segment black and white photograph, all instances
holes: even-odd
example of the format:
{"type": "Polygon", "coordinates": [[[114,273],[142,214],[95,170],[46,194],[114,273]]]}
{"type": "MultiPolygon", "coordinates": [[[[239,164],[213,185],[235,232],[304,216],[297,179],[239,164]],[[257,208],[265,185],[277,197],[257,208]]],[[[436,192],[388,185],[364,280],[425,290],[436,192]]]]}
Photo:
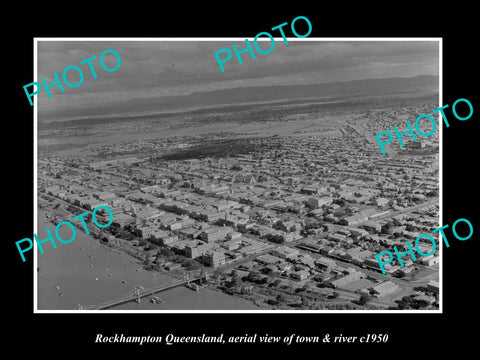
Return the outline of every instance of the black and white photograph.
{"type": "Polygon", "coordinates": [[[4,118],[3,161],[5,282],[3,286],[7,350],[20,356],[31,348],[37,357],[131,358],[236,357],[338,358],[384,356],[439,356],[458,348],[466,355],[475,349],[477,332],[469,327],[476,319],[475,273],[478,260],[477,130],[479,109],[475,11],[470,4],[458,3],[445,5],[349,3],[269,4],[225,3],[138,3],[23,4],[5,13],[16,21],[4,21],[4,118]]]}

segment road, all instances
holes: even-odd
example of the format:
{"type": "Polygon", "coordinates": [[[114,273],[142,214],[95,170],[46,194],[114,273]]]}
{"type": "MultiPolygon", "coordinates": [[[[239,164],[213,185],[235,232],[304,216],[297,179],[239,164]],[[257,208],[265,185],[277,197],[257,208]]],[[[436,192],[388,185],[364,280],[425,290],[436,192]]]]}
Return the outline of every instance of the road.
{"type": "Polygon", "coordinates": [[[402,214],[412,212],[421,208],[426,207],[432,205],[439,205],[439,197],[435,197],[421,204],[410,207],[402,210],[391,212],[388,214],[377,218],[374,220],[382,220],[387,218],[391,218],[400,214],[402,214]]]}
{"type": "MultiPolygon", "coordinates": [[[[380,281],[391,280],[408,290],[413,290],[414,287],[419,286],[425,286],[430,279],[438,277],[438,273],[430,274],[423,278],[411,281],[384,275],[378,272],[366,269],[338,258],[334,258],[334,260],[362,272],[371,277],[380,281]]],[[[268,244],[274,247],[266,249],[254,254],[246,256],[216,268],[215,270],[223,272],[255,259],[259,256],[270,252],[276,248],[283,246],[294,247],[305,240],[305,238],[282,244],[273,243],[259,237],[249,234],[250,237],[268,244]]],[[[411,212],[423,207],[435,204],[438,204],[438,198],[432,198],[426,202],[406,209],[388,214],[376,220],[390,218],[399,214],[411,212]]],[[[360,294],[343,290],[337,289],[335,291],[339,293],[343,299],[354,300],[359,298],[360,294]]],[[[392,305],[391,300],[387,301],[383,301],[380,299],[373,299],[368,302],[374,305],[385,307],[392,305]]],[[[71,204],[61,199],[46,195],[49,197],[60,203],[77,208],[79,211],[84,212],[85,210],[71,204]]],[[[310,254],[314,257],[319,257],[320,255],[306,251],[301,251],[310,254]]]]}

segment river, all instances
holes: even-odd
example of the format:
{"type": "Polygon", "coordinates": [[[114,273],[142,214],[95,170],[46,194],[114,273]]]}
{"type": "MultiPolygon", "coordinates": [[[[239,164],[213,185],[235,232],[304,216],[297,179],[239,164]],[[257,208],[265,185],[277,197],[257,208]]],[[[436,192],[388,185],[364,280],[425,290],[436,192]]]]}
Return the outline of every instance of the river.
{"type": "MultiPolygon", "coordinates": [[[[44,254],[38,253],[37,302],[38,310],[73,310],[78,304],[85,305],[93,305],[119,297],[129,292],[137,286],[148,288],[173,281],[170,277],[160,273],[143,270],[142,265],[137,259],[120,251],[103,245],[88,235],[76,228],[76,237],[72,242],[66,244],[56,241],[57,249],[53,248],[50,242],[43,243],[44,254]]],[[[257,306],[246,300],[208,289],[202,289],[196,292],[184,287],[178,287],[155,295],[163,301],[159,304],[154,304],[150,302],[148,297],[142,298],[141,303],[131,302],[112,308],[112,310],[260,310],[257,306]]],[[[38,209],[38,236],[39,240],[47,238],[46,230],[47,226],[55,239],[55,226],[49,222],[45,222],[45,211],[38,209]]],[[[70,239],[71,231],[67,226],[63,226],[58,230],[63,239],[70,239]]]]}

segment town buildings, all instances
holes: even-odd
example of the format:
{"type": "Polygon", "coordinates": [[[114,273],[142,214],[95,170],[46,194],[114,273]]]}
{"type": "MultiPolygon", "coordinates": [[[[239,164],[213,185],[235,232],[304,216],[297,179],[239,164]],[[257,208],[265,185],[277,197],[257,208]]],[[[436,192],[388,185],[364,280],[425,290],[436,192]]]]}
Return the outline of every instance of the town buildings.
{"type": "MultiPolygon", "coordinates": [[[[241,140],[249,144],[241,151],[225,156],[200,156],[201,149],[186,157],[182,151],[200,142],[215,142],[214,136],[172,136],[167,140],[126,141],[98,146],[97,153],[109,159],[67,159],[51,156],[38,159],[39,196],[56,201],[72,211],[90,210],[100,205],[108,205],[113,211],[112,236],[130,240],[130,236],[156,248],[167,249],[210,270],[225,271],[233,268],[267,277],[271,283],[278,279],[292,287],[309,285],[321,294],[332,288],[355,293],[350,285],[354,284],[370,290],[380,298],[399,290],[396,277],[407,278],[416,272],[418,264],[405,258],[403,268],[395,260],[386,266],[387,276],[382,276],[374,255],[393,246],[401,250],[405,242],[438,226],[438,156],[431,153],[408,155],[409,149],[396,157],[386,157],[381,154],[376,143],[361,135],[361,128],[374,132],[385,127],[385,113],[381,111],[362,121],[344,122],[342,137],[317,135],[256,137],[241,140]],[[122,155],[133,152],[148,153],[148,156],[122,155]]],[[[439,263],[438,250],[429,257],[422,259],[422,266],[435,271],[439,263]]],[[[237,137],[223,134],[229,146],[235,146],[237,137]]],[[[428,150],[430,144],[426,144],[411,151],[428,150]]],[[[433,282],[429,288],[439,289],[433,282]]]]}

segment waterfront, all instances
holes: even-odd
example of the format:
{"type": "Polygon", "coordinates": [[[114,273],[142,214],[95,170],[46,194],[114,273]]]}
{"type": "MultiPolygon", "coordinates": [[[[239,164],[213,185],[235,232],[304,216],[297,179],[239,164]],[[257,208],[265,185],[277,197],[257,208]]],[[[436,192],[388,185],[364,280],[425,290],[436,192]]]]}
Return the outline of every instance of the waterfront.
{"type": "MultiPolygon", "coordinates": [[[[118,250],[102,245],[96,240],[77,229],[76,237],[73,242],[66,244],[56,241],[57,248],[53,249],[50,243],[44,243],[44,254],[38,253],[38,310],[73,310],[78,304],[87,305],[92,305],[116,298],[127,293],[137,286],[148,288],[173,281],[170,277],[158,273],[143,270],[142,265],[137,259],[118,250]]],[[[198,293],[184,287],[179,287],[156,295],[163,301],[159,305],[148,302],[149,298],[144,298],[140,304],[133,302],[124,304],[111,310],[118,310],[134,309],[163,310],[169,309],[176,310],[200,310],[259,309],[253,303],[218,292],[207,289],[201,289],[198,293]]],[[[45,223],[45,212],[39,208],[38,215],[38,238],[41,240],[47,238],[46,227],[54,234],[55,226],[49,222],[45,223]]],[[[71,234],[63,227],[58,231],[63,238],[68,239],[71,234]]]]}

